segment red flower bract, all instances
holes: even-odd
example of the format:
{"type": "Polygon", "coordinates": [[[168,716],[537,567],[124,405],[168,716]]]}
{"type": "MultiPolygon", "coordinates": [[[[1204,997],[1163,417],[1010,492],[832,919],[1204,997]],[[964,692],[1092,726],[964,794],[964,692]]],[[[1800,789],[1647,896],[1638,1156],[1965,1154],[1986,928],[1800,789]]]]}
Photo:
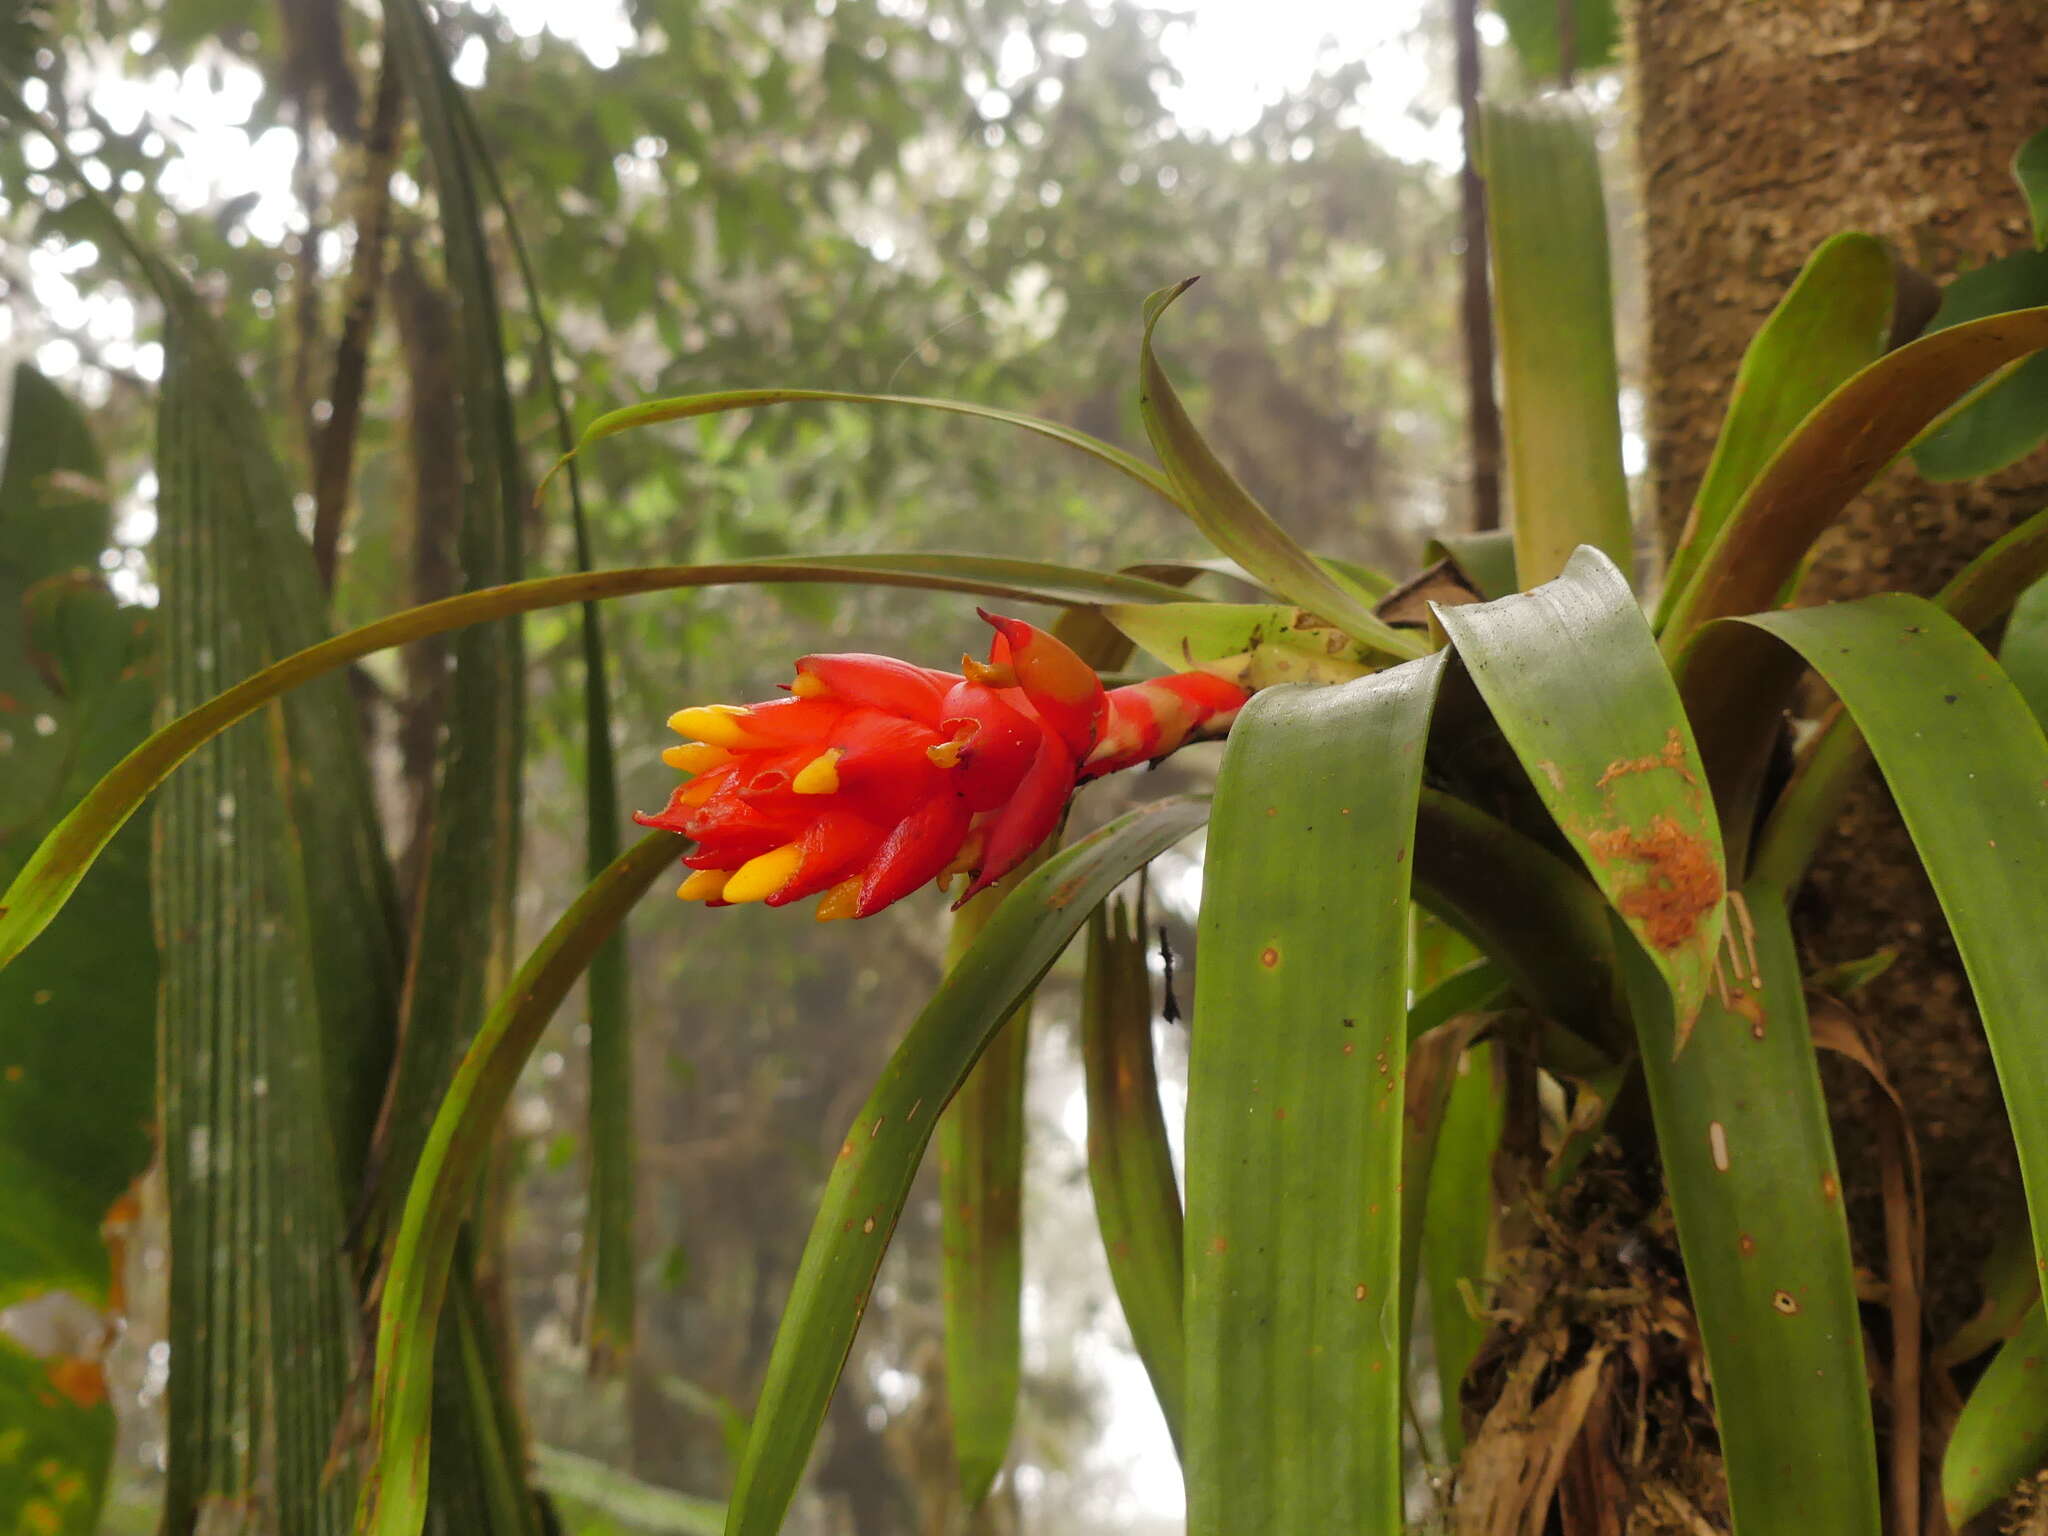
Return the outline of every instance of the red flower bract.
{"type": "Polygon", "coordinates": [[[691,775],[661,813],[634,820],[694,839],[680,896],[718,905],[758,901],[777,907],[823,891],[819,919],[868,916],[936,878],[970,875],[963,902],[1019,865],[1053,830],[1078,782],[1165,755],[1196,736],[1222,734],[1248,696],[1240,687],[1204,673],[1182,674],[1110,690],[1065,643],[1027,623],[983,613],[996,632],[986,664],[963,657],[961,674],[931,670],[884,656],[855,654],[802,657],[788,698],[751,706],[703,706],[679,711],[668,724],[692,743],[665,751],[663,760],[691,775]]]}

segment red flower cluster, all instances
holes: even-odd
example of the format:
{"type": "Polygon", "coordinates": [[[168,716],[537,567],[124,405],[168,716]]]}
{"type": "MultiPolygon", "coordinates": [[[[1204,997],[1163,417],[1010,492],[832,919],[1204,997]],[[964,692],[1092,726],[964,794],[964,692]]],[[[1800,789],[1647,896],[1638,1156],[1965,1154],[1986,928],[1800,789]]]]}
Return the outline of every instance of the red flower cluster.
{"type": "Polygon", "coordinates": [[[693,744],[667,750],[663,760],[691,775],[660,814],[634,819],[695,840],[679,896],[716,905],[758,901],[777,907],[823,891],[819,920],[868,916],[936,878],[970,875],[962,902],[1012,870],[1051,833],[1078,782],[1167,755],[1189,739],[1223,733],[1249,696],[1242,688],[1204,673],[1186,673],[1109,690],[1069,646],[1027,623],[982,613],[997,632],[985,665],[963,656],[961,674],[932,670],[887,657],[857,653],[799,659],[790,698],[745,707],[718,705],[681,710],[668,723],[693,744]]]}

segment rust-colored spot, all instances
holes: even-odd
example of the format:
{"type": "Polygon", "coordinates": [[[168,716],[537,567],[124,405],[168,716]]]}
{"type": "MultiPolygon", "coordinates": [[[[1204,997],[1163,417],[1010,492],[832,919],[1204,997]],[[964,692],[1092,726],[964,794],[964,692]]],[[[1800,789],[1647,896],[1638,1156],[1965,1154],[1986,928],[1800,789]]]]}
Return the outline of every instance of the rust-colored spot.
{"type": "Polygon", "coordinates": [[[1774,1292],[1772,1299],[1773,1306],[1780,1313],[1787,1316],[1796,1315],[1801,1311],[1800,1303],[1787,1291],[1780,1289],[1774,1292]]]}
{"type": "Polygon", "coordinates": [[[1753,1256],[1757,1250],[1756,1240],[1747,1232],[1740,1234],[1738,1243],[1739,1251],[1743,1257],[1753,1256]]]}
{"type": "Polygon", "coordinates": [[[51,1386],[79,1407],[92,1408],[105,1401],[107,1395],[104,1375],[98,1361],[69,1357],[54,1360],[47,1369],[47,1375],[51,1386]]]}
{"type": "Polygon", "coordinates": [[[1623,914],[1642,925],[1651,943],[1660,950],[1675,950],[1690,941],[1702,920],[1723,898],[1722,880],[1708,844],[1661,813],[1653,818],[1646,835],[1625,827],[1597,833],[1588,840],[1593,856],[1609,864],[1628,863],[1646,866],[1643,880],[1618,892],[1617,905],[1623,914]]]}
{"type": "Polygon", "coordinates": [[[863,1221],[862,1230],[864,1234],[871,1234],[875,1231],[876,1225],[874,1217],[870,1216],[863,1221]]]}
{"type": "Polygon", "coordinates": [[[1839,1185],[1836,1177],[1833,1173],[1823,1174],[1822,1183],[1822,1192],[1825,1200],[1832,1202],[1838,1199],[1840,1194],[1839,1185]]]}
{"type": "Polygon", "coordinates": [[[2022,1363],[2023,1370],[2034,1370],[2038,1368],[2040,1362],[2039,1357],[2031,1355],[2023,1358],[2022,1363]]]}
{"type": "Polygon", "coordinates": [[[1228,1248],[1228,1243],[1226,1238],[1219,1234],[1211,1237],[1209,1244],[1209,1253],[1219,1255],[1225,1253],[1228,1248]]]}
{"type": "Polygon", "coordinates": [[[6,1069],[4,1075],[5,1081],[10,1084],[20,1083],[24,1075],[24,1068],[19,1064],[10,1064],[6,1069]]]}
{"type": "Polygon", "coordinates": [[[1367,1285],[1360,1283],[1354,1287],[1354,1300],[1360,1302],[1365,1301],[1369,1293],[1369,1289],[1367,1285]]]}
{"type": "Polygon", "coordinates": [[[1280,959],[1280,953],[1277,947],[1269,945],[1262,950],[1259,957],[1260,964],[1267,969],[1272,969],[1278,966],[1280,959]]]}
{"type": "Polygon", "coordinates": [[[1278,1122],[1284,1122],[1287,1118],[1287,1111],[1285,1108],[1277,1107],[1274,1111],[1274,1119],[1278,1122]]]}
{"type": "Polygon", "coordinates": [[[1270,806],[1265,814],[1270,818],[1278,816],[1278,806],[1270,806]]]}
{"type": "Polygon", "coordinates": [[[1611,761],[1596,782],[1596,789],[1604,789],[1615,780],[1629,775],[1650,772],[1661,768],[1675,771],[1689,786],[1696,783],[1692,774],[1685,766],[1686,749],[1676,726],[1669,729],[1664,747],[1657,753],[1631,759],[1618,759],[1611,761]]]}
{"type": "Polygon", "coordinates": [[[850,1138],[843,1142],[839,1154],[840,1159],[851,1156],[854,1150],[853,1144],[850,1138]]]}
{"type": "Polygon", "coordinates": [[[1355,1043],[1346,1041],[1342,1046],[1342,1054],[1348,1056],[1354,1054],[1355,1050],[1355,1043]]]}
{"type": "Polygon", "coordinates": [[[1090,878],[1089,873],[1083,872],[1072,877],[1055,888],[1047,899],[1048,909],[1059,910],[1070,904],[1090,878]]]}
{"type": "Polygon", "coordinates": [[[62,1527],[62,1518],[55,1506],[46,1500],[38,1498],[27,1501],[20,1510],[24,1530],[34,1536],[56,1536],[62,1527]]]}
{"type": "Polygon", "coordinates": [[[1384,1368],[1384,1362],[1377,1360],[1372,1362],[1371,1369],[1374,1374],[1379,1374],[1383,1372],[1384,1368]]]}
{"type": "Polygon", "coordinates": [[[1548,760],[1542,760],[1535,765],[1543,772],[1550,783],[1554,792],[1561,795],[1564,791],[1564,776],[1555,762],[1548,760]]]}

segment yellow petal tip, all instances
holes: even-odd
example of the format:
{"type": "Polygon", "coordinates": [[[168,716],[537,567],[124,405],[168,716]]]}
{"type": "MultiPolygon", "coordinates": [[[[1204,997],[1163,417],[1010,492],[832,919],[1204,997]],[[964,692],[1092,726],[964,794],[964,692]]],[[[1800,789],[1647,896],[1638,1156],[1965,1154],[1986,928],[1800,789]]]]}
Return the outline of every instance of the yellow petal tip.
{"type": "Polygon", "coordinates": [[[695,870],[677,888],[676,894],[679,899],[687,901],[701,901],[719,898],[728,882],[728,872],[716,870],[695,870]]]}
{"type": "Polygon", "coordinates": [[[829,692],[827,685],[819,678],[811,673],[799,671],[790,689],[792,695],[799,698],[811,698],[820,697],[829,692]]]}
{"type": "Polygon", "coordinates": [[[795,776],[790,785],[793,792],[799,795],[830,795],[839,789],[838,763],[843,755],[843,749],[829,748],[804,766],[795,776]]]}
{"type": "Polygon", "coordinates": [[[855,917],[859,899],[860,880],[856,877],[841,882],[827,890],[821,898],[816,911],[816,920],[823,923],[855,917]]]}
{"type": "Polygon", "coordinates": [[[694,742],[688,744],[669,747],[662,751],[661,758],[666,765],[689,774],[701,774],[732,760],[732,753],[726,748],[694,742]]]}
{"type": "Polygon", "coordinates": [[[678,711],[669,717],[667,724],[672,731],[701,743],[724,748],[757,745],[754,739],[744,730],[742,722],[749,711],[741,707],[726,705],[694,706],[678,711]]]}
{"type": "Polygon", "coordinates": [[[728,903],[739,904],[762,901],[780,891],[796,873],[801,861],[801,851],[797,844],[791,843],[757,856],[732,873],[720,896],[728,903]]]}

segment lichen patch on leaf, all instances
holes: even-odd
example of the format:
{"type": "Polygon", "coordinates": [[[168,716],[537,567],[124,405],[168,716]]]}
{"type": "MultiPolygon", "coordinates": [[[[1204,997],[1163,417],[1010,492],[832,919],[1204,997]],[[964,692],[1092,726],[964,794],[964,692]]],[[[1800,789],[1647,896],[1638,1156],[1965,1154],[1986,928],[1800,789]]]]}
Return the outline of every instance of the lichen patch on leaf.
{"type": "Polygon", "coordinates": [[[1594,857],[1611,864],[1629,863],[1644,866],[1643,879],[1617,892],[1616,905],[1623,914],[1638,924],[1652,945],[1663,951],[1677,950],[1691,941],[1701,923],[1723,898],[1723,888],[1717,860],[1707,842],[1661,813],[1653,818],[1646,834],[1624,827],[1593,834],[1587,842],[1594,857]]]}

